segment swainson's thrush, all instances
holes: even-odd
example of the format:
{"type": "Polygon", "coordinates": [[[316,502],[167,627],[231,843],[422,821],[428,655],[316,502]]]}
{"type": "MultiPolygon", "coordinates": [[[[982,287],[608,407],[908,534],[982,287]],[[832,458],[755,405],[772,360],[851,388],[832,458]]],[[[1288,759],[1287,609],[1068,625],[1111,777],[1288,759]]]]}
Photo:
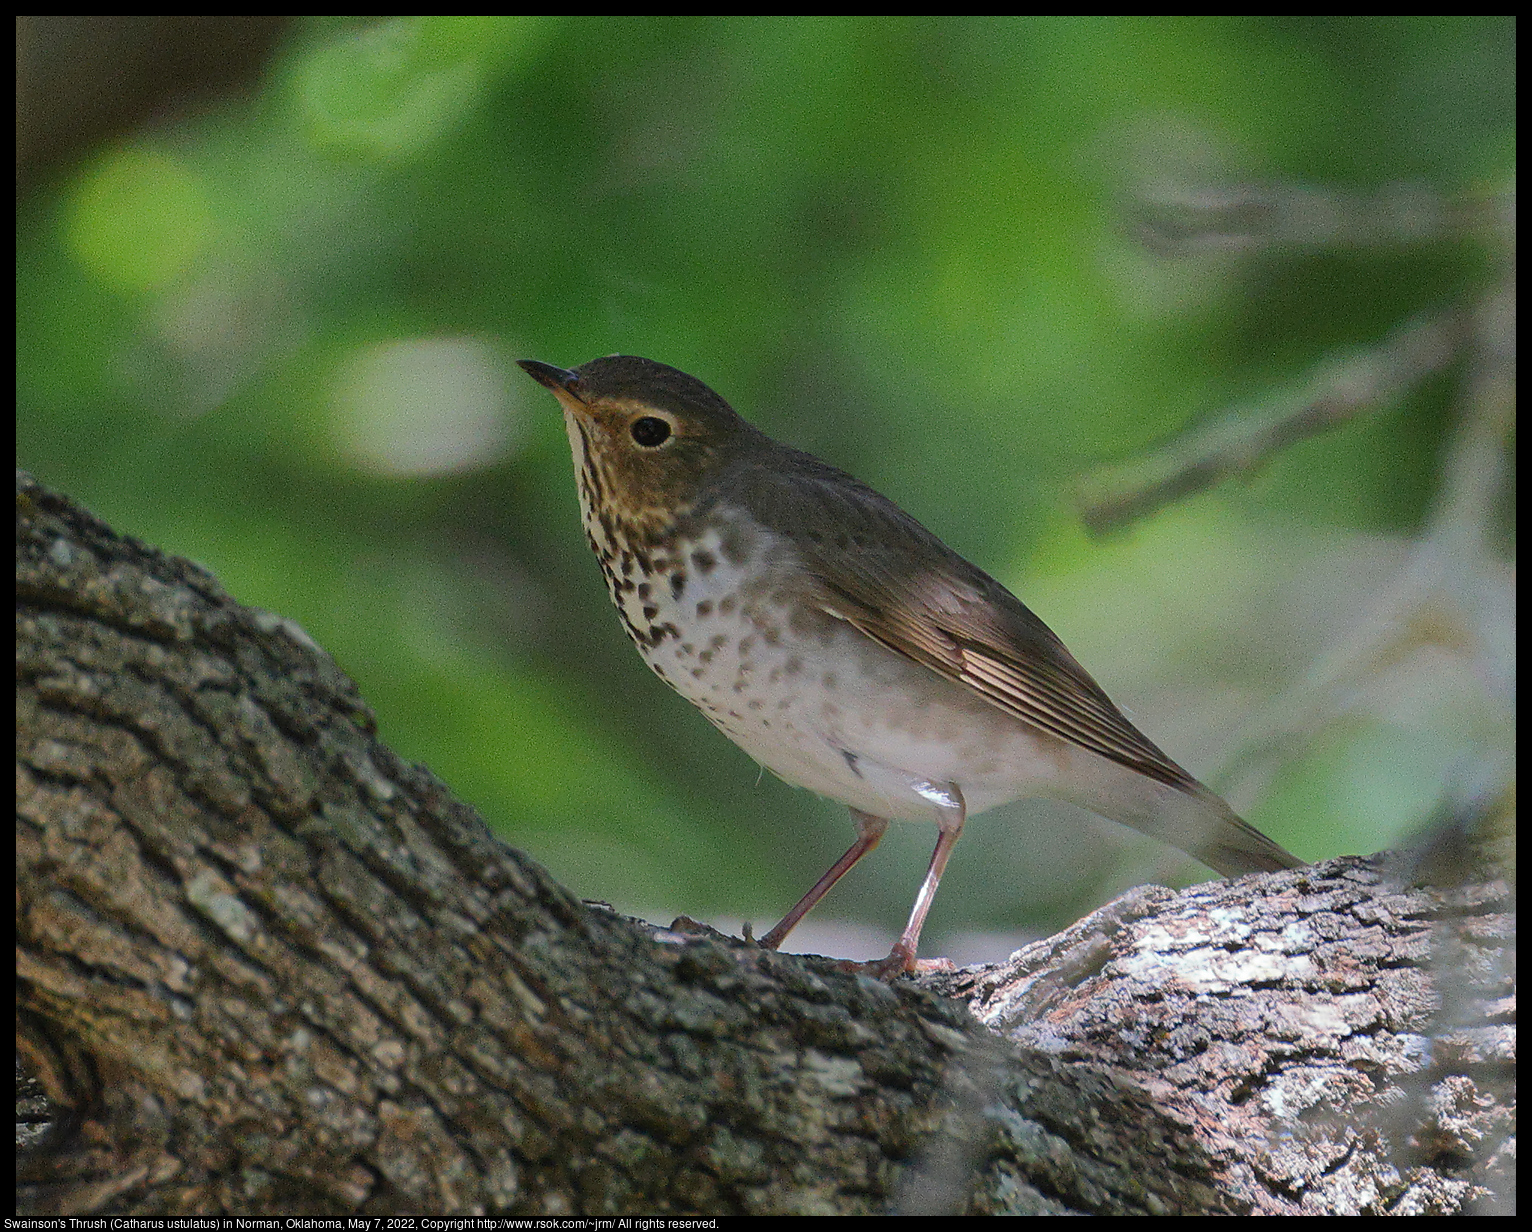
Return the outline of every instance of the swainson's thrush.
{"type": "Polygon", "coordinates": [[[1138,731],[1039,618],[992,578],[950,549],[898,506],[849,475],[754,429],[706,385],[677,369],[643,358],[613,355],[567,370],[529,359],[519,363],[562,404],[586,531],[624,625],[648,665],[753,758],[785,780],[848,804],[858,838],[760,944],[774,949],[835,882],[878,843],[891,819],[935,820],[940,835],[907,925],[889,957],[868,967],[886,977],[913,968],[920,930],[966,816],[1028,795],[1066,799],[1174,845],[1226,876],[1294,867],[1302,863],[1251,826],[1138,731]]]}

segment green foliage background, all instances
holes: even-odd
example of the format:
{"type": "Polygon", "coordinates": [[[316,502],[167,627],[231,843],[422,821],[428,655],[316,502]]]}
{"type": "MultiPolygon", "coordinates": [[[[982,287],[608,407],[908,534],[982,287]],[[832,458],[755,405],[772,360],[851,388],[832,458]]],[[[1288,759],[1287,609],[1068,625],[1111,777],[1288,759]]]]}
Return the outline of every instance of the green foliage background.
{"type": "MultiPolygon", "coordinates": [[[[512,367],[524,355],[570,366],[613,351],[648,355],[697,374],[758,424],[877,485],[1028,600],[1150,734],[1196,771],[1210,772],[1238,730],[1301,677],[1427,516],[1451,411],[1450,381],[1283,455],[1251,481],[1201,496],[1103,545],[1084,538],[1064,497],[1076,476],[1303,374],[1333,349],[1375,342],[1411,313],[1465,295],[1483,274],[1480,253],[1451,239],[1392,249],[1170,260],[1145,252],[1124,222],[1132,186],[1149,172],[1185,182],[1291,182],[1362,195],[1410,181],[1444,193],[1500,189],[1514,172],[1513,27],[1509,18],[427,18],[307,20],[254,96],[137,136],[22,202],[18,228],[18,461],[124,530],[205,563],[237,598],[296,618],[359,681],[392,745],[430,768],[578,892],[636,909],[774,919],[851,837],[843,810],[766,777],[646,672],[623,638],[581,539],[566,444],[553,400],[512,367]]],[[[1307,756],[1231,796],[1254,822],[1309,859],[1384,846],[1424,821],[1456,759],[1506,740],[1489,702],[1410,722],[1366,712],[1315,735],[1307,756]]],[[[1199,875],[1176,854],[1054,805],[1021,804],[970,824],[937,904],[930,932],[1051,927],[1132,882],[1199,875]]],[[[935,830],[902,827],[823,909],[900,924],[935,830]]]]}

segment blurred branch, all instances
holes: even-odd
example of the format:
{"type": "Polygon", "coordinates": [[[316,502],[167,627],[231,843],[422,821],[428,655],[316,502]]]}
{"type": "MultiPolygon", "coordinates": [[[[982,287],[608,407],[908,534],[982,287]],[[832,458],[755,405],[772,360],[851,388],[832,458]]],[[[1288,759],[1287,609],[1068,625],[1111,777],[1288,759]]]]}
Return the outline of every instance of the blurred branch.
{"type": "MultiPolygon", "coordinates": [[[[1092,472],[1079,483],[1077,499],[1086,528],[1097,535],[1111,531],[1235,475],[1254,471],[1282,449],[1364,414],[1386,409],[1459,357],[1479,324],[1466,319],[1478,310],[1457,307],[1413,317],[1376,346],[1330,356],[1294,389],[1224,413],[1147,456],[1092,472]]],[[[1164,256],[1187,257],[1199,252],[1331,248],[1409,244],[1465,237],[1479,239],[1509,268],[1514,256],[1515,192],[1448,197],[1416,185],[1390,185],[1371,199],[1294,186],[1169,188],[1141,186],[1132,215],[1136,235],[1147,248],[1164,256]]]]}
{"type": "Polygon", "coordinates": [[[1169,504],[1239,474],[1253,472],[1284,448],[1362,415],[1390,407],[1427,377],[1447,367],[1461,352],[1465,334],[1460,312],[1448,311],[1417,316],[1375,347],[1327,359],[1295,392],[1274,395],[1264,403],[1232,409],[1147,456],[1094,472],[1081,481],[1078,499],[1083,520],[1092,533],[1103,534],[1151,514],[1169,504]]]}
{"type": "Polygon", "coordinates": [[[1371,197],[1297,185],[1186,186],[1161,183],[1140,188],[1128,217],[1129,229],[1138,242],[1157,255],[1178,258],[1211,252],[1253,253],[1270,249],[1299,250],[1380,247],[1427,243],[1498,227],[1503,199],[1483,194],[1446,195],[1418,183],[1387,184],[1371,197]]]}
{"type": "Polygon", "coordinates": [[[1503,615],[1492,598],[1509,568],[1496,554],[1490,531],[1509,476],[1514,420],[1514,279],[1509,280],[1484,299],[1470,321],[1469,368],[1460,399],[1461,411],[1442,463],[1442,486],[1431,521],[1392,583],[1351,625],[1346,636],[1315,664],[1305,679],[1243,730],[1218,778],[1223,783],[1247,777],[1296,754],[1312,733],[1347,710],[1365,683],[1428,644],[1470,657],[1481,680],[1510,707],[1514,697],[1514,647],[1494,635],[1494,625],[1503,615]]]}

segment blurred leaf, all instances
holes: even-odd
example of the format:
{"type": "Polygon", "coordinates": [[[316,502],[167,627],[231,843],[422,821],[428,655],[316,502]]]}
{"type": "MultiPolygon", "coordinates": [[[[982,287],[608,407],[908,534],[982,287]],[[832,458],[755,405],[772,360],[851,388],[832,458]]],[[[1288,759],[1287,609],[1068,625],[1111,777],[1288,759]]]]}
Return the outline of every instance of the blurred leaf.
{"type": "Polygon", "coordinates": [[[297,100],[316,144],[367,156],[392,159],[412,158],[461,122],[478,104],[487,79],[510,63],[526,58],[538,44],[546,19],[534,17],[389,17],[369,26],[345,32],[311,49],[296,66],[297,100]]]}
{"type": "Polygon", "coordinates": [[[164,286],[186,273],[209,246],[217,224],[200,177],[190,165],[163,152],[142,148],[125,148],[110,153],[85,170],[75,186],[69,210],[67,241],[70,252],[89,272],[109,287],[126,292],[149,290],[164,286]]]}

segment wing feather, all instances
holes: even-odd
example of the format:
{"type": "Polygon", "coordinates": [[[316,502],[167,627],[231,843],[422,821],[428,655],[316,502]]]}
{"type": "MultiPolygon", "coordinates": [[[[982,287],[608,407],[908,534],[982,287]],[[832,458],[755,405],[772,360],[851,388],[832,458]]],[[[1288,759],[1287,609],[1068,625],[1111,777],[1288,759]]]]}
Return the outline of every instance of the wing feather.
{"type": "Polygon", "coordinates": [[[761,468],[733,478],[732,495],[746,495],[756,516],[774,529],[791,532],[817,589],[814,599],[824,611],[853,625],[875,641],[969,688],[1001,710],[1050,733],[1184,791],[1206,792],[1197,781],[1134,727],[1046,625],[998,582],[962,558],[890,501],[829,465],[794,451],[794,482],[783,483],[781,470],[761,468]]]}

